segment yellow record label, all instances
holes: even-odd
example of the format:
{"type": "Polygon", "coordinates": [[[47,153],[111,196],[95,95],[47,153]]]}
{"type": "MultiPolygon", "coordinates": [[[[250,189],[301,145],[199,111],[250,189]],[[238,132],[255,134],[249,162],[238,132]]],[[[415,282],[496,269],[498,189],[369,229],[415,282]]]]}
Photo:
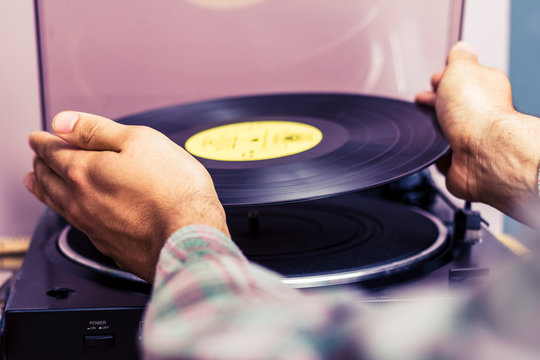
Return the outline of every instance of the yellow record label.
{"type": "Polygon", "coordinates": [[[303,152],[312,148],[319,144],[323,136],[322,132],[314,126],[298,122],[288,121],[254,121],[229,124],[208,129],[191,136],[185,143],[185,149],[195,156],[208,159],[223,161],[252,161],[279,158],[303,152]]]}

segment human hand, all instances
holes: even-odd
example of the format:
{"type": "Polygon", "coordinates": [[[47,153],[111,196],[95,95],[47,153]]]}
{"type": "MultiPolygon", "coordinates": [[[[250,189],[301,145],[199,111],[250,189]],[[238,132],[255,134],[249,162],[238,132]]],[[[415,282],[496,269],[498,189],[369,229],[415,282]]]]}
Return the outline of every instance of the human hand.
{"type": "Polygon", "coordinates": [[[36,155],[34,159],[34,172],[28,174],[24,180],[26,187],[40,200],[66,219],[73,226],[86,233],[97,249],[114,260],[118,265],[148,281],[152,281],[160,250],[168,237],[181,227],[192,224],[206,224],[228,234],[224,211],[219,201],[212,181],[206,169],[189,154],[162,134],[148,127],[122,125],[100,116],[77,112],[61,112],[53,119],[53,126],[56,136],[46,132],[35,132],[30,135],[29,142],[36,155]]]}
{"type": "Polygon", "coordinates": [[[540,159],[540,119],[517,112],[513,106],[510,82],[504,73],[497,70],[484,67],[479,64],[474,50],[469,44],[459,43],[453,47],[448,56],[446,69],[433,75],[431,80],[433,91],[419,93],[415,101],[434,106],[442,129],[452,149],[451,161],[446,163],[446,183],[449,191],[456,196],[467,200],[484,202],[493,206],[513,217],[526,222],[526,209],[533,204],[538,205],[537,184],[538,166],[540,159]]]}

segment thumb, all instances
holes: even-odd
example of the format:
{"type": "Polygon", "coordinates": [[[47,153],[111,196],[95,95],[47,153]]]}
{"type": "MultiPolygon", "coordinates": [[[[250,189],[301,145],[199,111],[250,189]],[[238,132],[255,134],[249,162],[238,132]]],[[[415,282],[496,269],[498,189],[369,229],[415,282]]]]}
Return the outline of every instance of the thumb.
{"type": "Polygon", "coordinates": [[[447,60],[447,64],[451,64],[453,62],[457,60],[470,60],[468,61],[478,62],[476,49],[471,44],[464,42],[457,42],[451,49],[448,55],[447,60]]]}
{"type": "Polygon", "coordinates": [[[82,112],[65,111],[57,114],[53,120],[53,128],[56,134],[62,139],[79,148],[87,150],[107,150],[119,152],[124,138],[126,134],[126,126],[117,123],[107,118],[82,112]]]}

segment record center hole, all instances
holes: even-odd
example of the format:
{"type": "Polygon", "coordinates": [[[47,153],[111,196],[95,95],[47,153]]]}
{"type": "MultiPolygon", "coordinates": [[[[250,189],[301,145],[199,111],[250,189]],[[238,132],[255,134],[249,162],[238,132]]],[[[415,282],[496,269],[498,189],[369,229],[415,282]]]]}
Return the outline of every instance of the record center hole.
{"type": "Polygon", "coordinates": [[[64,299],[68,298],[71,294],[76,293],[76,291],[72,289],[66,288],[57,288],[47,291],[46,295],[53,297],[57,299],[64,299]]]}

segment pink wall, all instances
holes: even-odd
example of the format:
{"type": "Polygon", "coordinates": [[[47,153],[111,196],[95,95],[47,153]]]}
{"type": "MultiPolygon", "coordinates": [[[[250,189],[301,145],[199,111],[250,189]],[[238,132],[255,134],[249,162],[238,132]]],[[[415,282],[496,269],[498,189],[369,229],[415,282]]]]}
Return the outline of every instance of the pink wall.
{"type": "Polygon", "coordinates": [[[27,192],[22,183],[23,176],[31,170],[33,155],[27,145],[28,134],[32,131],[40,129],[41,123],[40,119],[35,37],[32,0],[0,0],[0,162],[0,237],[12,237],[27,236],[33,231],[39,214],[42,210],[42,205],[27,192]]]}

